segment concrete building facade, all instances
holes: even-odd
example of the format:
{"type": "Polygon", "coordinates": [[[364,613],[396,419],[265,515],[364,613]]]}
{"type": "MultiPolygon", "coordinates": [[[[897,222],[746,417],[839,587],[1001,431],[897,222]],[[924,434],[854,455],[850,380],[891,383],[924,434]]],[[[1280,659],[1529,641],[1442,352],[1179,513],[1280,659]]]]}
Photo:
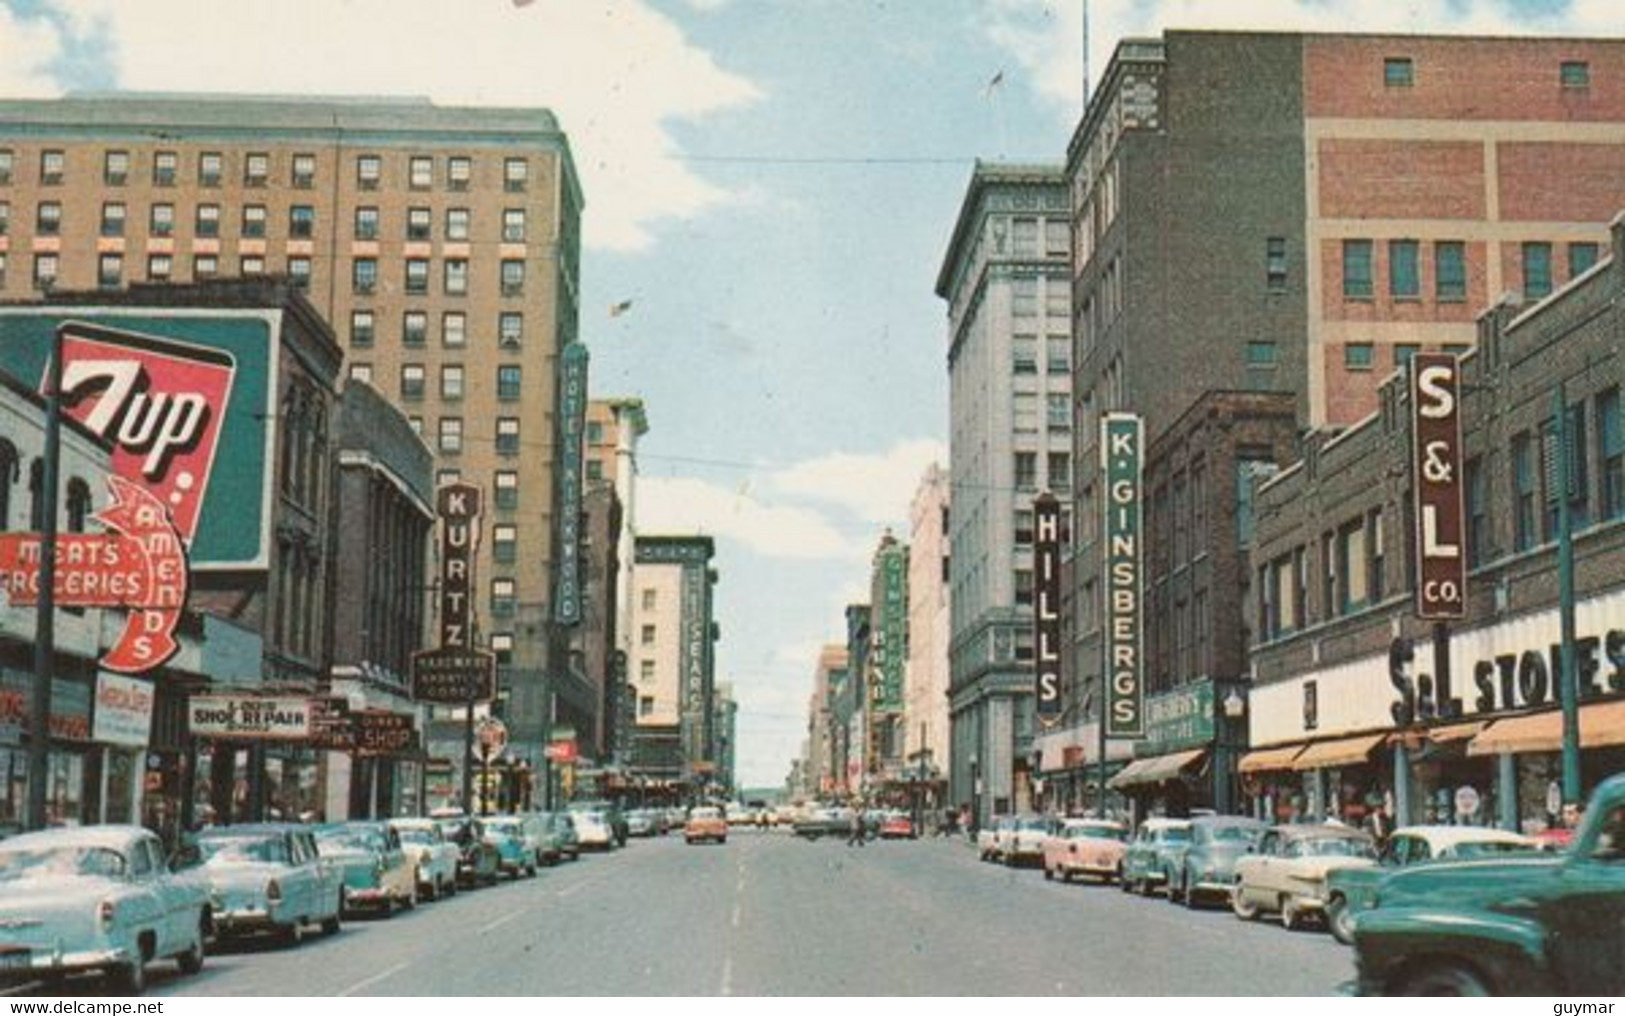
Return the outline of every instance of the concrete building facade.
{"type": "Polygon", "coordinates": [[[949,757],[948,690],[949,595],[951,557],[949,553],[950,493],[949,472],[934,463],[923,476],[910,504],[908,595],[908,652],[904,715],[905,761],[917,770],[945,772],[949,757]]]}
{"type": "Polygon", "coordinates": [[[693,789],[711,779],[717,764],[713,706],[716,643],[721,634],[713,615],[714,541],[708,536],[644,536],[636,540],[636,595],[632,613],[635,635],[628,676],[637,694],[633,760],[633,773],[693,789]]]}

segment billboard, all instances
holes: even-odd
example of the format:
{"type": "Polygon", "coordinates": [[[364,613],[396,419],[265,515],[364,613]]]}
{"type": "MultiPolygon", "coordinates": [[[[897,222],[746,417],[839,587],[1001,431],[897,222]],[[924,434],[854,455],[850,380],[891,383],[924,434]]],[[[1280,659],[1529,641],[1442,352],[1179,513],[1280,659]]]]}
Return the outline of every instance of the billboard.
{"type": "Polygon", "coordinates": [[[1464,483],[1461,475],[1462,445],[1459,362],[1453,353],[1414,353],[1410,366],[1410,388],[1412,435],[1412,481],[1417,569],[1416,608],[1418,618],[1436,620],[1465,618],[1466,577],[1464,483]]]}
{"type": "Polygon", "coordinates": [[[60,328],[63,342],[63,413],[112,443],[113,473],[146,488],[166,506],[189,549],[190,566],[197,570],[260,569],[267,567],[276,404],[278,311],[0,308],[0,369],[42,389],[54,334],[60,328]]]}
{"type": "Polygon", "coordinates": [[[1104,519],[1105,617],[1106,735],[1111,738],[1139,738],[1144,736],[1142,557],[1141,553],[1143,426],[1139,416],[1112,412],[1101,420],[1101,450],[1105,498],[1104,519]]]}
{"type": "Polygon", "coordinates": [[[1035,498],[1033,507],[1035,523],[1033,584],[1036,715],[1041,725],[1047,729],[1060,722],[1063,716],[1061,645],[1061,579],[1060,570],[1062,546],[1060,501],[1047,491],[1035,498]]]}

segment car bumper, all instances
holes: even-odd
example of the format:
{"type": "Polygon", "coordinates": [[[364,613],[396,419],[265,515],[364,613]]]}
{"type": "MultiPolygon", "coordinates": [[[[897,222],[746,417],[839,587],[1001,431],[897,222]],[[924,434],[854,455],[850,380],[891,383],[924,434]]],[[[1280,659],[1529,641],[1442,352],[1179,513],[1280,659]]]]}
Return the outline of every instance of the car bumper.
{"type": "Polygon", "coordinates": [[[1115,875],[1118,869],[1117,865],[1112,864],[1085,862],[1063,859],[1058,866],[1061,870],[1074,874],[1102,877],[1115,875]]]}
{"type": "Polygon", "coordinates": [[[1214,879],[1198,880],[1188,886],[1187,891],[1193,894],[1205,894],[1229,896],[1234,885],[1230,882],[1214,879]]]}
{"type": "Polygon", "coordinates": [[[131,957],[130,951],[122,948],[107,948],[73,951],[30,949],[24,948],[0,950],[0,985],[32,980],[43,975],[65,975],[103,969],[127,963],[131,957]]]}
{"type": "Polygon", "coordinates": [[[390,906],[396,899],[395,895],[382,888],[372,888],[354,889],[346,887],[343,891],[342,908],[347,911],[390,906]]]}
{"type": "Polygon", "coordinates": [[[212,916],[215,932],[221,936],[249,935],[274,930],[282,926],[269,911],[258,909],[216,911],[212,916]]]}

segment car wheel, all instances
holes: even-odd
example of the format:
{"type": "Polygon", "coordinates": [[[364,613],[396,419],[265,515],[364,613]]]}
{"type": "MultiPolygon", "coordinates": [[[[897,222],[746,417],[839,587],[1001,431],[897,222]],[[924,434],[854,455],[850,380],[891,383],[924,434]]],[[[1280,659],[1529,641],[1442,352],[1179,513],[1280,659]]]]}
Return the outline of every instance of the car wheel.
{"type": "Polygon", "coordinates": [[[282,929],[279,937],[282,945],[289,948],[297,948],[303,940],[304,934],[303,923],[296,918],[291,924],[282,929]]]}
{"type": "Polygon", "coordinates": [[[108,978],[114,991],[118,994],[134,996],[143,994],[146,986],[145,963],[144,958],[138,957],[129,962],[108,969],[108,978]]]}
{"type": "Polygon", "coordinates": [[[200,922],[197,937],[191,947],[176,957],[178,967],[181,973],[188,976],[197,974],[202,970],[205,960],[205,942],[207,935],[207,927],[208,919],[206,915],[200,922]]]}
{"type": "Polygon", "coordinates": [[[1134,890],[1132,883],[1126,872],[1120,867],[1118,870],[1118,875],[1117,880],[1119,889],[1124,893],[1130,893],[1134,890]]]}
{"type": "Polygon", "coordinates": [[[1164,890],[1166,900],[1171,904],[1177,903],[1181,894],[1179,886],[1171,872],[1166,872],[1164,880],[1164,890]]]}
{"type": "Polygon", "coordinates": [[[1329,900],[1326,910],[1326,920],[1329,930],[1336,941],[1345,945],[1353,945],[1353,922],[1354,915],[1344,896],[1336,895],[1329,900]]]}
{"type": "Polygon", "coordinates": [[[1396,994],[1407,996],[1456,997],[1485,997],[1494,994],[1493,986],[1474,969],[1462,963],[1446,960],[1443,966],[1419,971],[1405,978],[1396,994]]]}
{"type": "Polygon", "coordinates": [[[414,875],[409,892],[404,904],[406,910],[414,910],[418,907],[419,897],[416,880],[414,875]]]}
{"type": "Polygon", "coordinates": [[[1043,868],[1043,874],[1046,881],[1054,881],[1054,872],[1048,864],[1045,864],[1043,868]]]}
{"type": "Polygon", "coordinates": [[[1290,931],[1296,931],[1302,927],[1303,919],[1302,909],[1297,903],[1295,898],[1290,896],[1283,896],[1280,902],[1280,913],[1283,928],[1290,931]]]}
{"type": "Polygon", "coordinates": [[[1184,879],[1181,893],[1182,901],[1186,909],[1195,910],[1198,906],[1198,902],[1197,895],[1192,886],[1192,880],[1187,873],[1184,879]]]}
{"type": "Polygon", "coordinates": [[[1238,882],[1232,891],[1232,910],[1238,918],[1249,921],[1257,919],[1259,912],[1258,905],[1245,899],[1241,885],[1238,882]]]}
{"type": "Polygon", "coordinates": [[[339,908],[335,907],[334,914],[321,922],[321,931],[324,936],[331,936],[336,934],[341,930],[342,924],[342,919],[339,908]]]}

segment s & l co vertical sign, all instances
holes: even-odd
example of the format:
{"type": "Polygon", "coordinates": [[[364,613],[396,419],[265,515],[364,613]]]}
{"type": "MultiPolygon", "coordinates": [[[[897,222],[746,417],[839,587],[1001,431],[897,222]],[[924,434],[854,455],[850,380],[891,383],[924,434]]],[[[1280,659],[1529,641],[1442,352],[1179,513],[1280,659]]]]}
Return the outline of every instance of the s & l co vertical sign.
{"type": "Polygon", "coordinates": [[[1462,446],[1459,391],[1459,360],[1451,353],[1416,353],[1411,360],[1411,391],[1413,447],[1412,471],[1417,569],[1416,606],[1418,618],[1440,620],[1465,617],[1466,565],[1464,553],[1464,492],[1461,474],[1462,446]]]}
{"type": "Polygon", "coordinates": [[[1061,520],[1060,501],[1047,490],[1035,498],[1033,506],[1035,525],[1033,582],[1036,716],[1044,728],[1054,727],[1063,717],[1061,641],[1061,520]]]}
{"type": "Polygon", "coordinates": [[[1115,738],[1140,738],[1144,736],[1144,693],[1142,647],[1143,613],[1142,609],[1141,570],[1143,423],[1133,414],[1112,413],[1102,419],[1101,448],[1105,498],[1104,522],[1105,612],[1106,737],[1115,738]]]}

